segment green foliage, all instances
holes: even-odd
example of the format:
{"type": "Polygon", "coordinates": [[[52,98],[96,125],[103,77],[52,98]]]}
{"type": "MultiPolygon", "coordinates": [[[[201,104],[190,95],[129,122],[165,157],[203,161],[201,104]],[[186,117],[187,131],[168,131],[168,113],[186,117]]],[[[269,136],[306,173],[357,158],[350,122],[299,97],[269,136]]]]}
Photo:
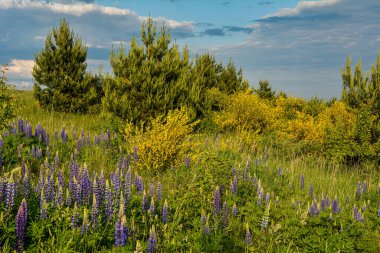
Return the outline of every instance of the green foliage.
{"type": "Polygon", "coordinates": [[[0,125],[0,130],[8,126],[9,123],[11,119],[15,117],[15,111],[16,107],[15,94],[13,93],[13,89],[11,85],[7,83],[7,78],[5,75],[6,69],[7,71],[7,66],[3,65],[1,70],[0,71],[0,125]]]}
{"type": "Polygon", "coordinates": [[[185,106],[193,111],[193,117],[203,117],[206,113],[204,102],[205,94],[208,89],[215,87],[224,93],[229,94],[247,87],[247,83],[242,80],[242,70],[237,70],[231,61],[225,69],[222,64],[217,64],[214,57],[207,54],[197,57],[194,64],[189,60],[189,53],[186,47],[181,52],[176,44],[170,44],[170,35],[163,24],[159,33],[152,19],[148,18],[143,24],[140,39],[142,44],[138,43],[137,39],[133,37],[130,44],[130,49],[127,54],[122,46],[117,51],[111,50],[111,64],[115,77],[107,76],[104,81],[104,95],[102,102],[104,110],[108,111],[121,118],[138,124],[157,115],[166,114],[171,110],[185,106]]]}
{"type": "Polygon", "coordinates": [[[71,31],[68,22],[62,19],[58,28],[54,27],[52,31],[48,33],[45,42],[45,48],[39,53],[35,55],[35,65],[32,72],[34,79],[34,96],[43,108],[67,112],[77,112],[94,111],[94,106],[99,103],[101,95],[101,78],[86,72],[87,64],[86,65],[87,49],[81,39],[71,31]]]}
{"type": "Polygon", "coordinates": [[[259,97],[263,99],[267,99],[269,100],[273,99],[275,95],[275,91],[273,91],[270,85],[268,80],[260,80],[259,83],[259,88],[253,91],[259,96],[259,97]]]}

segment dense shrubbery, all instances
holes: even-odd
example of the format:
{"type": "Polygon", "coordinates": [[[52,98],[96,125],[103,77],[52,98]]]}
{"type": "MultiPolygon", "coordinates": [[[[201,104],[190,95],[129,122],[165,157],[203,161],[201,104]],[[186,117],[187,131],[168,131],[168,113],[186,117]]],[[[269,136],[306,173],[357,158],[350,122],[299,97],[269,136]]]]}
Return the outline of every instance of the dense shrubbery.
{"type": "Polygon", "coordinates": [[[9,121],[15,116],[15,106],[16,108],[15,94],[11,91],[13,90],[12,86],[7,83],[7,78],[5,74],[6,70],[6,65],[3,65],[1,70],[0,71],[0,130],[9,125],[9,121]]]}

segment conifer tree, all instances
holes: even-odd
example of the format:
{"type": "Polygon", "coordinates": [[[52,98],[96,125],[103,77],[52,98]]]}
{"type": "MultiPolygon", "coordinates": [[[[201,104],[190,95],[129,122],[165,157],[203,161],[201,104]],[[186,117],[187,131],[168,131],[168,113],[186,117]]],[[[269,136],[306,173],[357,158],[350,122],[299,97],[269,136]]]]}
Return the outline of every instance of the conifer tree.
{"type": "Polygon", "coordinates": [[[275,95],[275,91],[273,91],[270,85],[268,80],[260,80],[259,83],[259,88],[253,91],[261,98],[266,99],[273,99],[275,95]]]}
{"type": "Polygon", "coordinates": [[[92,75],[86,72],[87,65],[86,61],[87,53],[87,48],[79,37],[71,30],[67,21],[62,19],[58,28],[54,27],[48,34],[45,41],[45,47],[37,54],[35,54],[35,64],[32,74],[34,78],[34,96],[42,107],[59,111],[74,112],[82,112],[88,110],[89,104],[99,99],[101,89],[100,78],[92,75]],[[98,98],[94,100],[94,96],[98,98]]]}

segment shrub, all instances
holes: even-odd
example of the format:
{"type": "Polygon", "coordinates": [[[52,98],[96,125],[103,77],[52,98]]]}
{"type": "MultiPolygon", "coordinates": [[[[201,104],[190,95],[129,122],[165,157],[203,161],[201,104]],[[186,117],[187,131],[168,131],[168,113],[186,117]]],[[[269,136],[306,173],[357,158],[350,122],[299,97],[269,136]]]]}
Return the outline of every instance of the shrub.
{"type": "Polygon", "coordinates": [[[0,71],[1,76],[0,77],[0,129],[2,129],[7,126],[8,126],[9,122],[15,115],[14,113],[16,104],[15,103],[15,95],[14,95],[12,86],[7,83],[7,79],[5,75],[5,71],[7,70],[6,65],[3,65],[2,69],[0,71]]]}
{"type": "Polygon", "coordinates": [[[152,120],[148,126],[144,127],[145,126],[136,127],[129,123],[125,128],[124,132],[127,143],[127,148],[131,150],[137,148],[138,159],[137,160],[137,164],[143,168],[154,172],[158,172],[176,165],[183,161],[190,151],[190,150],[194,148],[194,144],[189,136],[197,122],[190,123],[190,119],[185,109],[170,111],[167,116],[159,116],[152,120]]]}

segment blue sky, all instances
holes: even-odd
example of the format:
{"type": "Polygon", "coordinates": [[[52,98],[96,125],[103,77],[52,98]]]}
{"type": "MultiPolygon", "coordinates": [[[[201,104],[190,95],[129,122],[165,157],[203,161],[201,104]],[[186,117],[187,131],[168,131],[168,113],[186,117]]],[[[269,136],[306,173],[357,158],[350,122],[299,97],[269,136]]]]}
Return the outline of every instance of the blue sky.
{"type": "Polygon", "coordinates": [[[20,87],[31,87],[32,81],[31,72],[34,54],[43,48],[45,36],[54,25],[58,26],[60,18],[66,18],[75,33],[79,34],[88,47],[88,65],[90,70],[97,71],[102,64],[105,72],[110,71],[109,56],[112,45],[117,47],[122,43],[128,47],[129,41],[133,35],[139,36],[142,21],[149,15],[159,24],[165,22],[172,34],[172,38],[181,46],[188,45],[192,55],[209,52],[220,61],[227,62],[230,58],[239,67],[243,68],[245,78],[255,87],[260,79],[268,79],[274,89],[287,92],[294,96],[311,97],[316,95],[325,98],[340,97],[341,81],[340,71],[348,55],[352,56],[354,64],[361,58],[365,69],[375,62],[377,52],[380,48],[380,0],[320,0],[308,1],[286,0],[123,0],[114,1],[96,0],[0,0],[0,62],[9,64],[8,76],[10,81],[20,87]]]}

